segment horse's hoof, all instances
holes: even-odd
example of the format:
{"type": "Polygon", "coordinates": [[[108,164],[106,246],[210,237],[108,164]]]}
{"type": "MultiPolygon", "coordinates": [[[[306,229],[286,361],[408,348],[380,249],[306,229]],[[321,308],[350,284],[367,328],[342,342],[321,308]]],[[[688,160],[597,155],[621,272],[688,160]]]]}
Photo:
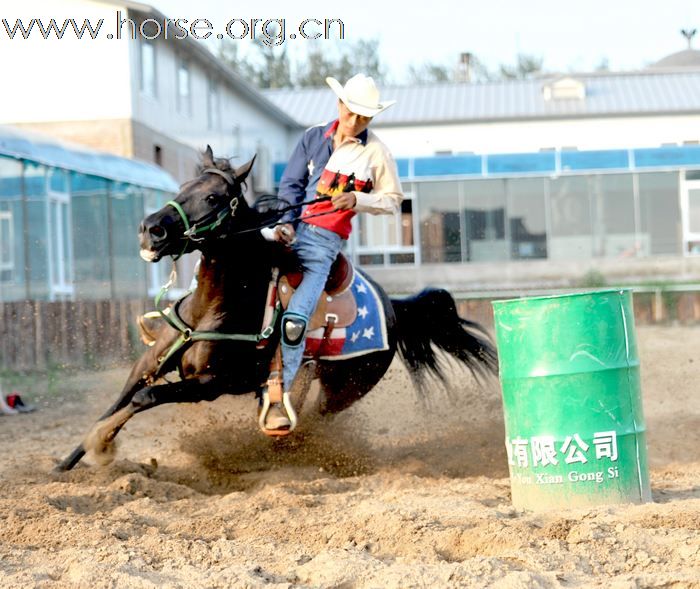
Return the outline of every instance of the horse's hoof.
{"type": "Polygon", "coordinates": [[[102,444],[97,448],[92,449],[91,456],[95,463],[101,466],[107,466],[113,462],[117,453],[117,445],[115,440],[110,441],[102,444]]]}
{"type": "Polygon", "coordinates": [[[105,424],[97,424],[89,433],[83,442],[83,446],[94,462],[101,466],[106,466],[115,460],[117,448],[114,438],[109,439],[109,435],[113,431],[105,424]]]}

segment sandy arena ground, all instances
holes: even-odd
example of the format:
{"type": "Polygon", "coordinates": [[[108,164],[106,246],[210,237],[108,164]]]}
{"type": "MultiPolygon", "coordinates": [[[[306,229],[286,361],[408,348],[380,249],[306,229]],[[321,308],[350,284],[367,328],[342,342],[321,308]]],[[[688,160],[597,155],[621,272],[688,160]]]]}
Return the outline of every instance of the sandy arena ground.
{"type": "Polygon", "coordinates": [[[39,397],[39,413],[0,418],[0,588],[57,587],[250,587],[397,588],[428,587],[615,587],[700,587],[700,351],[700,328],[643,327],[638,329],[654,503],[534,514],[515,510],[510,503],[499,392],[479,390],[468,376],[456,377],[457,399],[437,390],[425,408],[417,400],[403,367],[396,363],[383,383],[364,400],[329,424],[311,424],[291,439],[275,443],[255,431],[253,397],[224,398],[208,405],[162,407],[136,417],[120,435],[119,456],[109,468],[82,464],[71,473],[50,475],[51,467],[72,448],[117,395],[127,369],[75,375],[59,383],[60,392],[39,397]]]}

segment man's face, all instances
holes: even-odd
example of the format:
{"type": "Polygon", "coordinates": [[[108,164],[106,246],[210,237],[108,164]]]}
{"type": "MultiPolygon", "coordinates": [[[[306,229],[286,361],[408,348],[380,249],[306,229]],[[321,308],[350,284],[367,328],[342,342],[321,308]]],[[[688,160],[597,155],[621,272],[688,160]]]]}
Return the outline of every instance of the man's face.
{"type": "Polygon", "coordinates": [[[342,135],[354,137],[364,131],[369,125],[372,119],[372,117],[365,116],[354,113],[348,109],[348,108],[343,102],[339,100],[339,124],[338,129],[342,135]]]}

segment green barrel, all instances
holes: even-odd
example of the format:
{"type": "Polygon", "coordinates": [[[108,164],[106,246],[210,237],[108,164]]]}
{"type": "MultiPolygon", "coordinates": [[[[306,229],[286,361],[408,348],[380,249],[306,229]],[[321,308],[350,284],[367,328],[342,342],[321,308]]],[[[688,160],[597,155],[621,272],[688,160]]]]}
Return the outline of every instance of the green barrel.
{"type": "Polygon", "coordinates": [[[506,439],[513,503],[518,508],[535,510],[628,502],[639,503],[651,500],[646,451],[645,428],[640,392],[640,377],[631,292],[627,290],[605,290],[577,294],[496,301],[493,305],[505,418],[506,439]]]}

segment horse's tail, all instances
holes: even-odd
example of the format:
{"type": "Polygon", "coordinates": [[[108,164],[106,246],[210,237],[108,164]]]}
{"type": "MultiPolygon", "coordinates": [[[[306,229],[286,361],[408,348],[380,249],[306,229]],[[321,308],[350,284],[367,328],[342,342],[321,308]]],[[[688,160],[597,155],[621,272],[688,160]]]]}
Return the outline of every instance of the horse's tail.
{"type": "Polygon", "coordinates": [[[426,375],[437,377],[440,381],[445,382],[444,364],[435,350],[438,349],[447,353],[469,369],[478,378],[498,373],[497,353],[487,334],[481,325],[458,316],[454,299],[446,290],[430,288],[408,298],[391,300],[397,318],[398,349],[416,384],[420,387],[426,375]]]}

